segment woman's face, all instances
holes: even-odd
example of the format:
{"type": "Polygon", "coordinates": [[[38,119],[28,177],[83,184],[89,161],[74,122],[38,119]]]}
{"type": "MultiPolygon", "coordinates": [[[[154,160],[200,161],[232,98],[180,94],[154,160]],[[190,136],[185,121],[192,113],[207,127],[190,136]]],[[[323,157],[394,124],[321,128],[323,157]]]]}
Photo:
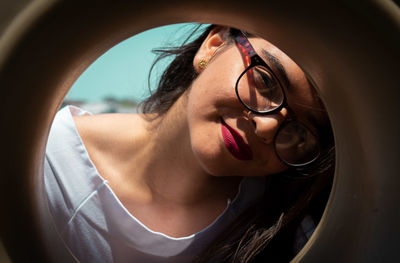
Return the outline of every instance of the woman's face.
{"type": "Polygon", "coordinates": [[[187,118],[192,150],[199,163],[206,172],[216,176],[260,176],[278,173],[288,168],[277,156],[274,149],[274,137],[280,126],[285,119],[293,115],[313,132],[318,134],[315,123],[323,122],[326,118],[322,105],[306,78],[302,70],[285,54],[267,41],[260,38],[248,38],[259,56],[269,65],[281,82],[286,94],[289,110],[285,107],[279,112],[268,115],[249,114],[237,97],[235,90],[236,81],[246,66],[241,53],[237,45],[231,41],[226,41],[222,31],[215,30],[210,33],[194,59],[194,66],[200,74],[187,92],[187,118]],[[210,60],[204,69],[199,68],[198,63],[201,59],[210,60]]]}

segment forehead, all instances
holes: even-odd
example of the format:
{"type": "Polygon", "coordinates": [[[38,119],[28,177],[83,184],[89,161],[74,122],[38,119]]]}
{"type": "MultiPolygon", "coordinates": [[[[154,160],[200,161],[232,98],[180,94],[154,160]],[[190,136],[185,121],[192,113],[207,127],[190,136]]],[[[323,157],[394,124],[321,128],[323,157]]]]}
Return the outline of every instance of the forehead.
{"type": "Polygon", "coordinates": [[[268,41],[261,38],[249,38],[249,40],[259,56],[270,66],[274,73],[278,78],[284,89],[289,107],[296,115],[301,120],[314,126],[327,120],[327,115],[324,106],[317,93],[317,92],[310,82],[301,68],[286,54],[268,41]]]}

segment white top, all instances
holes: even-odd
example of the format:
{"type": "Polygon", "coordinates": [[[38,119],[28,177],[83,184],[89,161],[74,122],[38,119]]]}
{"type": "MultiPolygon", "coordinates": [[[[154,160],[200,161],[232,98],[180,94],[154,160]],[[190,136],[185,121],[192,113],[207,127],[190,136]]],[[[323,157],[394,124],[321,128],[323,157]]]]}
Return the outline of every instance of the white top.
{"type": "Polygon", "coordinates": [[[224,211],[214,222],[204,229],[189,236],[175,238],[149,229],[130,213],[123,205],[105,180],[101,177],[89,156],[75,126],[72,116],[90,114],[80,109],[70,106],[63,109],[57,114],[50,132],[46,151],[45,166],[45,185],[50,207],[56,226],[67,245],[80,262],[149,262],[172,263],[189,262],[198,254],[249,205],[262,196],[265,189],[264,177],[253,178],[249,177],[242,180],[238,194],[232,202],[228,201],[227,207],[224,211]]]}

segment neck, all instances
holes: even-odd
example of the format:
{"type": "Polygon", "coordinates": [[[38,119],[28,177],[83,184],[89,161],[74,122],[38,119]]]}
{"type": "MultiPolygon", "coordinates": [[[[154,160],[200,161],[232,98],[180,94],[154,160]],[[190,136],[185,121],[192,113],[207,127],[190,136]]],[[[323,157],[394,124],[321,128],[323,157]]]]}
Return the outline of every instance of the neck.
{"type": "Polygon", "coordinates": [[[235,197],[241,177],[216,177],[206,173],[197,160],[191,148],[189,132],[185,114],[175,114],[185,107],[184,100],[184,96],[182,96],[163,117],[150,122],[142,121],[146,126],[142,135],[138,140],[140,143],[133,148],[137,150],[131,155],[133,159],[130,161],[132,174],[136,184],[139,184],[142,191],[146,197],[146,201],[155,203],[189,207],[191,206],[214,203],[218,201],[226,204],[226,199],[235,197]]]}

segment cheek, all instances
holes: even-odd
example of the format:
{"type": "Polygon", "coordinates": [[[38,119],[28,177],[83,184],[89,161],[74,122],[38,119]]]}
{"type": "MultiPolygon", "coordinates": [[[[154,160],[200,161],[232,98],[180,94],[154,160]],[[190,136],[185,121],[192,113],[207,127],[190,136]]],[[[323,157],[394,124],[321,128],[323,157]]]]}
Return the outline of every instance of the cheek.
{"type": "Polygon", "coordinates": [[[226,149],[223,143],[219,124],[215,123],[204,125],[200,122],[197,122],[191,126],[192,129],[190,133],[191,137],[191,146],[198,163],[206,173],[216,176],[267,176],[273,174],[279,173],[287,169],[287,168],[278,158],[275,154],[273,147],[265,146],[261,149],[258,149],[254,159],[250,161],[241,161],[234,159],[226,149]]]}
{"type": "Polygon", "coordinates": [[[193,121],[219,121],[220,117],[238,117],[238,114],[242,114],[244,109],[238,100],[234,88],[230,85],[226,85],[224,81],[216,78],[211,78],[205,83],[200,79],[194,83],[188,97],[187,112],[189,118],[193,121]]]}
{"type": "Polygon", "coordinates": [[[205,124],[201,122],[195,122],[190,127],[190,132],[191,148],[194,155],[198,163],[202,170],[211,175],[216,176],[232,176],[234,171],[230,171],[231,163],[223,157],[227,157],[223,150],[223,145],[221,145],[220,128],[218,123],[211,123],[205,124]]]}
{"type": "Polygon", "coordinates": [[[243,65],[240,65],[240,63],[233,63],[228,55],[229,54],[225,54],[210,63],[204,71],[200,73],[196,80],[192,84],[191,92],[196,96],[198,100],[202,100],[202,98],[207,98],[211,97],[215,99],[215,100],[225,98],[236,98],[235,91],[235,86],[237,79],[243,70],[243,65]]]}
{"type": "MultiPolygon", "coordinates": [[[[192,84],[188,91],[187,110],[187,114],[192,151],[202,169],[208,173],[217,176],[230,176],[234,175],[247,176],[263,176],[283,171],[286,167],[282,164],[276,156],[273,147],[268,146],[266,150],[258,149],[259,154],[254,160],[247,162],[239,161],[232,158],[225,147],[222,139],[220,123],[220,118],[238,120],[239,117],[243,117],[244,108],[237,98],[235,91],[235,85],[238,77],[243,69],[242,65],[230,67],[229,65],[222,65],[216,61],[211,63],[198,77],[192,84]]],[[[260,145],[255,143],[254,147],[258,148],[260,145]]]]}

